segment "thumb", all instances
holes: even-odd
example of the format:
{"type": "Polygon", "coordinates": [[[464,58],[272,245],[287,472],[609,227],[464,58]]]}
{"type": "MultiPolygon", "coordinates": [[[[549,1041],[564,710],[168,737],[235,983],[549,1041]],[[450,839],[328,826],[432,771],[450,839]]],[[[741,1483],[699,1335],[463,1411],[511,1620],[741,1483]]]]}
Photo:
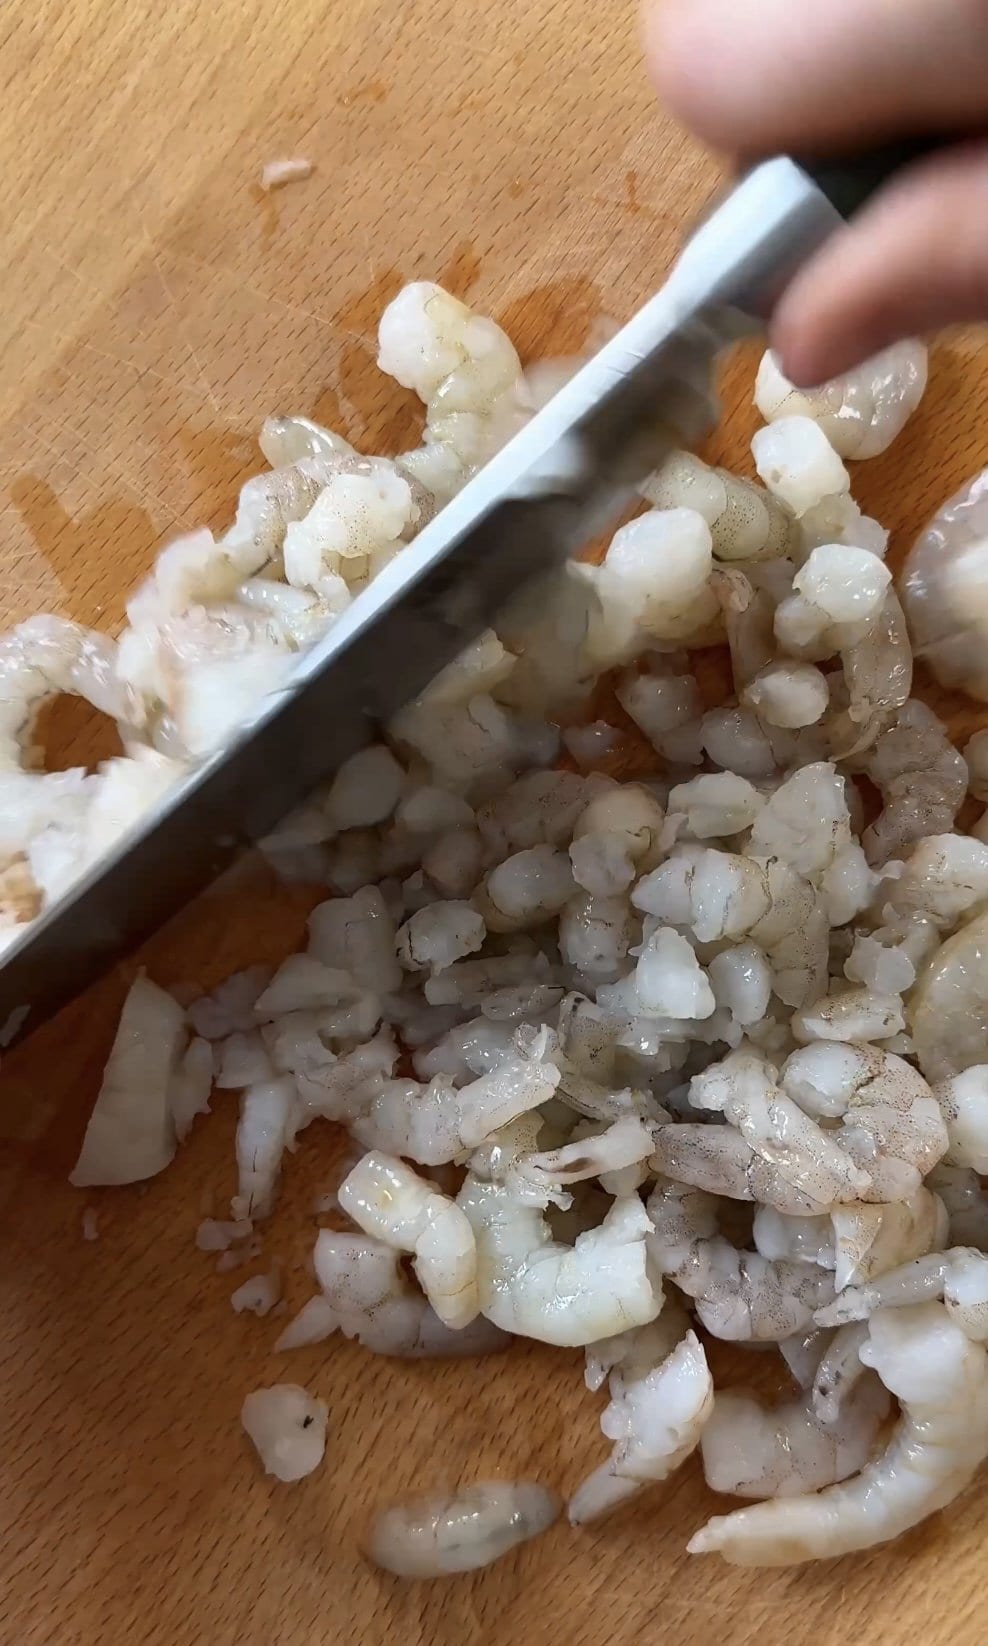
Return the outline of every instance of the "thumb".
{"type": "Polygon", "coordinates": [[[801,387],[816,384],[844,371],[898,339],[958,322],[988,319],[988,144],[979,144],[944,152],[909,169],[893,182],[847,227],[837,233],[794,281],[782,299],[773,320],[772,341],[787,376],[801,387]]]}

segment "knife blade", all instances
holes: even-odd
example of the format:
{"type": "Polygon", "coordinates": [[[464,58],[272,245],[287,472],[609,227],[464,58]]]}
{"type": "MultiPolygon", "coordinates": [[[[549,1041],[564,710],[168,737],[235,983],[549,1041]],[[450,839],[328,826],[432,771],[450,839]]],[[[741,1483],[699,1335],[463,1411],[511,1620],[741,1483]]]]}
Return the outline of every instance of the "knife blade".
{"type": "Polygon", "coordinates": [[[558,566],[621,515],[639,484],[673,446],[695,444],[714,422],[712,366],[723,345],[761,326],[791,275],[842,220],[807,171],[785,157],[753,168],[707,215],[687,244],[665,286],[616,334],[375,579],[296,668],[287,687],[268,698],[230,744],[177,784],[161,803],[7,949],[0,967],[0,1045],[26,1035],[213,880],[240,849],[260,839],[380,729],[485,627],[522,585],[558,566]]]}

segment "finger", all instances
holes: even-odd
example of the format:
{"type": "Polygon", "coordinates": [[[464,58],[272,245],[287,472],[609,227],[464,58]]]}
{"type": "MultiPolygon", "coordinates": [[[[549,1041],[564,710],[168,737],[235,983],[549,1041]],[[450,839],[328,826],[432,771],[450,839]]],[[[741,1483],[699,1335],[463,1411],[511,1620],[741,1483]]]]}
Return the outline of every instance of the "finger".
{"type": "Polygon", "coordinates": [[[957,322],[988,319],[988,144],[944,152],[900,175],[847,227],[834,236],[786,291],[773,319],[772,340],[787,375],[800,386],[816,384],[843,371],[896,340],[957,322]]]}
{"type": "Polygon", "coordinates": [[[897,136],[915,129],[966,128],[988,114],[988,0],[818,0],[811,6],[796,0],[646,0],[645,33],[650,70],[664,105],[706,142],[731,152],[755,154],[841,145],[881,134],[897,136]]]}

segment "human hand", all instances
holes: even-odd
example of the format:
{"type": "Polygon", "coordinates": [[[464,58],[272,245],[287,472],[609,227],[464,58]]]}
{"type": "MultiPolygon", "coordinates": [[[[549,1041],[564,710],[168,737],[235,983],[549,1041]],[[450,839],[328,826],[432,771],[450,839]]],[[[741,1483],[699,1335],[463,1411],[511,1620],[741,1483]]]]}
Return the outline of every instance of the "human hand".
{"type": "Polygon", "coordinates": [[[645,31],[650,71],[664,105],[706,142],[736,156],[760,157],[774,152],[817,153],[920,133],[958,131],[958,147],[943,150],[900,173],[801,272],[778,305],[771,338],[787,376],[806,387],[838,374],[897,339],[965,320],[988,320],[988,0],[821,0],[808,7],[795,0],[646,0],[645,31]],[[985,140],[964,141],[966,134],[981,131],[985,140]]]}

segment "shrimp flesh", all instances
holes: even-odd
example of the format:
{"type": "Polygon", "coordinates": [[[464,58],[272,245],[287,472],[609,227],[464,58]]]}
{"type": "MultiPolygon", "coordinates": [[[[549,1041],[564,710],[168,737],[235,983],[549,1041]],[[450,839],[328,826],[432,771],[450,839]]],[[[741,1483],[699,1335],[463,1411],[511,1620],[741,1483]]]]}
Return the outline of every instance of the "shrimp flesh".
{"type": "Polygon", "coordinates": [[[370,1152],[351,1171],[339,1189],[339,1205],[365,1233],[414,1256],[413,1269],[425,1295],[442,1323],[457,1330],[469,1324],[479,1312],[476,1245],[471,1227],[457,1203],[418,1176],[405,1162],[379,1152],[370,1152]]]}
{"type": "Polygon", "coordinates": [[[709,467],[692,453],[677,450],[668,457],[663,465],[645,480],[639,488],[649,504],[660,510],[683,508],[699,513],[710,528],[714,557],[728,562],[770,559],[787,554],[797,532],[790,512],[763,488],[724,469],[709,467]]]}
{"type": "Polygon", "coordinates": [[[369,1529],[365,1547],[372,1564],[399,1577],[418,1579],[451,1575],[486,1567],[520,1544],[541,1535],[558,1517],[561,1505],[555,1494],[537,1483],[495,1481],[461,1487],[451,1494],[436,1494],[408,1500],[378,1514],[369,1529]]]}
{"type": "Polygon", "coordinates": [[[760,1253],[740,1251],[717,1232],[716,1206],[712,1198],[680,1183],[660,1182],[649,1198],[646,1209],[655,1229],[646,1240],[650,1258],[657,1271],[670,1279],[693,1300],[699,1320],[715,1336],[731,1341],[779,1341],[811,1323],[823,1300],[833,1297],[833,1276],[810,1262],[766,1260],[760,1253]]]}
{"type": "Polygon", "coordinates": [[[693,1108],[721,1113],[760,1157],[776,1168],[778,1175],[807,1197],[827,1206],[858,1199],[871,1183],[869,1172],[861,1163],[855,1164],[840,1145],[839,1135],[824,1130],[776,1080],[774,1067],[750,1052],[735,1051],[694,1078],[689,1089],[693,1108]]]}
{"type": "Polygon", "coordinates": [[[848,1481],[817,1492],[756,1505],[710,1521],[687,1545],[690,1553],[720,1552],[729,1563],[745,1565],[782,1565],[841,1556],[891,1540],[950,1502],[967,1485],[988,1453],[988,1357],[981,1343],[972,1343],[941,1303],[929,1303],[881,1311],[872,1317],[860,1356],[899,1401],[901,1413],[886,1450],[848,1481]]]}
{"type": "Polygon", "coordinates": [[[485,1316],[506,1331],[562,1346],[581,1346],[651,1320],[659,1313],[662,1299],[653,1286],[648,1270],[645,1237],[653,1227],[638,1196],[615,1201],[599,1227],[579,1235],[572,1247],[555,1241],[535,1191],[481,1181],[470,1175],[457,1197],[476,1235],[481,1308],[485,1316]]]}
{"type": "Polygon", "coordinates": [[[839,1325],[869,1319],[877,1310],[914,1305],[935,1299],[943,1302],[948,1314],[972,1342],[988,1342],[988,1256],[972,1248],[957,1247],[944,1251],[933,1252],[885,1273],[867,1285],[847,1288],[833,1303],[818,1312],[817,1319],[820,1325],[839,1325]]]}
{"type": "Polygon", "coordinates": [[[927,346],[919,339],[910,339],[891,346],[849,372],[812,390],[797,389],[783,374],[777,356],[770,349],[763,355],[757,374],[754,395],[755,406],[767,422],[794,415],[809,417],[820,427],[836,451],[844,457],[861,461],[883,453],[897,438],[925,392],[928,374],[927,346]]]}
{"type": "Polygon", "coordinates": [[[902,1058],[873,1046],[820,1041],[792,1053],[781,1070],[781,1087],[806,1115],[825,1121],[840,1120],[841,1126],[827,1132],[834,1144],[870,1181],[846,1198],[881,1203],[907,1199],[918,1190],[927,1172],[944,1156],[948,1145],[947,1131],[937,1102],[924,1078],[902,1058]]]}
{"type": "Polygon", "coordinates": [[[988,676],[984,640],[988,625],[984,606],[985,560],[988,531],[988,470],[981,471],[942,507],[913,546],[904,566],[903,592],[917,655],[923,658],[941,685],[960,687],[983,702],[988,696],[988,676]]]}
{"type": "Polygon", "coordinates": [[[348,1123],[359,1140],[369,1148],[406,1156],[422,1165],[442,1165],[475,1146],[509,1122],[549,1100],[560,1082],[560,1070],[548,1059],[551,1031],[543,1029],[526,1042],[509,1047],[486,1073],[457,1090],[447,1076],[436,1076],[425,1086],[410,1080],[389,1081],[365,1089],[366,1097],[348,1123]]]}
{"type": "Polygon", "coordinates": [[[664,1480],[684,1462],[698,1443],[714,1406],[713,1382],[702,1346],[691,1330],[677,1347],[654,1368],[633,1379],[623,1369],[618,1390],[613,1392],[600,1421],[603,1435],[614,1442],[611,1456],[578,1487],[568,1506],[569,1523],[576,1526],[599,1517],[633,1496],[647,1484],[664,1480]]]}
{"type": "Polygon", "coordinates": [[[403,1270],[400,1253],[392,1246],[373,1238],[320,1230],[312,1259],[326,1308],[320,1312],[321,1337],[336,1329],[372,1352],[398,1358],[437,1358],[479,1356],[498,1351],[507,1345],[509,1338],[486,1320],[475,1319],[461,1329],[450,1327],[438,1318],[427,1299],[412,1285],[403,1270]],[[330,1313],[335,1324],[328,1327],[330,1313]]]}
{"type": "Polygon", "coordinates": [[[823,1489],[858,1472],[868,1462],[890,1405],[888,1393],[874,1375],[856,1381],[833,1420],[823,1421],[815,1411],[810,1397],[804,1396],[768,1408],[753,1397],[728,1390],[715,1395],[712,1414],[700,1437],[705,1480],[713,1491],[753,1499],[788,1498],[823,1489]]]}

